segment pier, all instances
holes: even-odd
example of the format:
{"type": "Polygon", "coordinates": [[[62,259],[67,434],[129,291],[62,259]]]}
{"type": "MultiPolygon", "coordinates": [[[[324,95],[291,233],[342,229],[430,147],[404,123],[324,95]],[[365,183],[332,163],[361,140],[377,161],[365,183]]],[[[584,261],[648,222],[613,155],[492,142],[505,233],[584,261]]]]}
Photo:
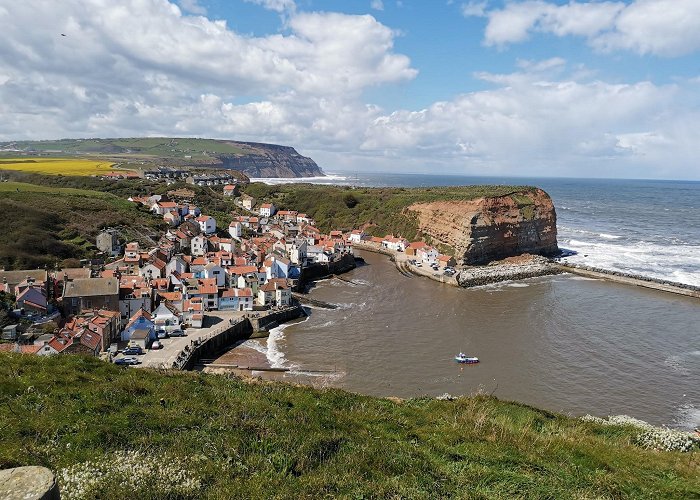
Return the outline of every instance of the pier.
{"type": "Polygon", "coordinates": [[[579,265],[557,263],[562,272],[566,272],[592,278],[599,279],[661,291],[696,298],[700,298],[700,287],[678,283],[620,272],[611,271],[579,265]]]}

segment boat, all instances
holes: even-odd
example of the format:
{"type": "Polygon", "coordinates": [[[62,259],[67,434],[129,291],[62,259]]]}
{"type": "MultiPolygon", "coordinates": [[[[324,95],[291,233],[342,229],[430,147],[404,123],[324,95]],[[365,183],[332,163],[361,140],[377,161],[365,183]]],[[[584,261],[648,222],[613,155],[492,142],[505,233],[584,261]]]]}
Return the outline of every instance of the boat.
{"type": "Polygon", "coordinates": [[[479,363],[479,359],[476,357],[471,357],[461,352],[456,356],[455,357],[455,361],[459,363],[468,364],[472,364],[479,363]]]}

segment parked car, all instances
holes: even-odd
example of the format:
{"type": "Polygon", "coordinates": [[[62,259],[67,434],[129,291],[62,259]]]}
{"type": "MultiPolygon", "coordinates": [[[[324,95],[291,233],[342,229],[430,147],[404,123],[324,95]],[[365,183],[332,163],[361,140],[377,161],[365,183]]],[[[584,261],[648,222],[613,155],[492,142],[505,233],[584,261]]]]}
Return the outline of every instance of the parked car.
{"type": "Polygon", "coordinates": [[[163,330],[159,331],[158,330],[157,335],[158,339],[164,339],[168,338],[169,335],[168,335],[167,331],[163,330]]]}
{"type": "Polygon", "coordinates": [[[133,357],[122,357],[122,358],[115,359],[114,364],[119,365],[128,365],[126,366],[140,364],[140,362],[137,358],[133,357]]]}
{"type": "Polygon", "coordinates": [[[123,354],[129,356],[136,355],[140,355],[144,354],[144,353],[143,349],[139,346],[130,346],[125,349],[124,348],[123,354]]]}
{"type": "Polygon", "coordinates": [[[163,345],[158,341],[154,341],[151,346],[151,349],[154,350],[162,349],[163,347],[163,345]]]}
{"type": "Polygon", "coordinates": [[[183,332],[184,331],[179,330],[175,331],[169,333],[170,337],[183,337],[187,335],[183,332]]]}

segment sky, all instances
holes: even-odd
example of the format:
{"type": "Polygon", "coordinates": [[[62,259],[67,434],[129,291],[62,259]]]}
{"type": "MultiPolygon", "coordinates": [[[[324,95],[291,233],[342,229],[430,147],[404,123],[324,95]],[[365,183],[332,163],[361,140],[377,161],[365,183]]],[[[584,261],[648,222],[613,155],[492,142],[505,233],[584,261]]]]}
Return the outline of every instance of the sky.
{"type": "Polygon", "coordinates": [[[176,0],[0,0],[0,140],[154,136],[202,137],[275,143],[292,146],[318,163],[327,172],[365,172],[370,171],[505,176],[657,178],[700,180],[700,0],[176,0]]]}

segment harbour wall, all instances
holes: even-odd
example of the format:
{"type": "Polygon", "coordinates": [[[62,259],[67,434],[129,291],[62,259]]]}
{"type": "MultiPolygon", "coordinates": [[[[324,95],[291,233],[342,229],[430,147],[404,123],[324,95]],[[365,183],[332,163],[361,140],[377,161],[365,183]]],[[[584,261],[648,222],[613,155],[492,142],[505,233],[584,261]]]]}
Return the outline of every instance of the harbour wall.
{"type": "Polygon", "coordinates": [[[583,265],[565,264],[556,264],[563,272],[567,272],[591,278],[602,279],[624,284],[637,286],[696,298],[700,298],[700,287],[643,276],[627,273],[607,270],[583,265]]]}
{"type": "Polygon", "coordinates": [[[348,253],[343,255],[339,260],[327,263],[315,263],[303,268],[299,280],[298,289],[303,290],[308,283],[334,275],[348,272],[356,267],[355,259],[353,255],[348,253]]]}
{"type": "Polygon", "coordinates": [[[256,333],[266,331],[288,321],[299,318],[305,314],[303,308],[299,305],[294,305],[264,314],[257,315],[254,313],[234,321],[226,328],[222,329],[220,332],[194,344],[191,348],[187,349],[182,356],[178,358],[177,368],[184,370],[191,370],[202,357],[211,357],[240,341],[248,339],[256,333]]]}

